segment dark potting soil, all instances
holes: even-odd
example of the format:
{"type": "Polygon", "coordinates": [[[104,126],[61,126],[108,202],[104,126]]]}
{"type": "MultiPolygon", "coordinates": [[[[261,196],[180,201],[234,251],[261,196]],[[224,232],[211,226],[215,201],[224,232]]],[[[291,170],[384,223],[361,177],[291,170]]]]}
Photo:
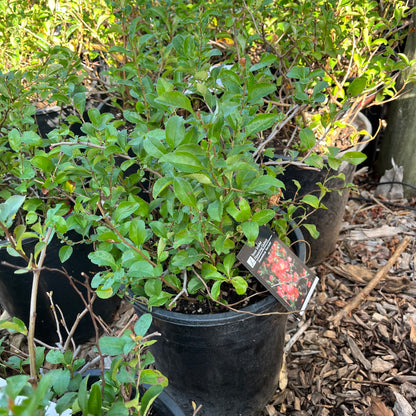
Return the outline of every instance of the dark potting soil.
{"type": "Polygon", "coordinates": [[[228,312],[230,308],[235,309],[241,309],[255,303],[268,296],[269,292],[255,279],[251,279],[249,282],[249,286],[246,295],[238,295],[230,284],[223,284],[222,290],[217,302],[208,298],[203,299],[195,298],[195,300],[183,299],[179,299],[176,304],[171,310],[175,312],[189,314],[207,314],[228,312]]]}

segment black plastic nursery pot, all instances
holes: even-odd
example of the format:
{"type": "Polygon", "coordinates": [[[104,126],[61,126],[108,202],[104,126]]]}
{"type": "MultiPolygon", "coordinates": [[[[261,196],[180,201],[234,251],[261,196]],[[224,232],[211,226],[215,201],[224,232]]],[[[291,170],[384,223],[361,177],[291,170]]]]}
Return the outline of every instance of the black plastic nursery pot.
{"type": "MultiPolygon", "coordinates": [[[[334,191],[327,193],[321,201],[327,209],[319,209],[311,213],[314,208],[306,207],[308,213],[310,214],[305,222],[311,224],[315,225],[320,234],[318,238],[314,239],[308,232],[303,233],[307,244],[307,252],[306,261],[308,265],[313,266],[321,263],[335,250],[347,203],[349,194],[349,190],[345,189],[342,192],[334,191]]],[[[286,165],[284,175],[278,178],[286,185],[283,194],[286,199],[292,199],[296,194],[299,199],[308,194],[315,195],[319,197],[320,189],[317,183],[324,183],[326,178],[343,173],[345,176],[345,180],[337,179],[332,179],[326,182],[326,186],[331,189],[342,189],[352,182],[357,167],[344,161],[337,171],[327,168],[320,170],[294,165],[286,165]],[[299,191],[292,181],[297,180],[301,186],[299,191]]],[[[362,114],[358,112],[357,119],[357,129],[361,130],[365,129],[370,135],[372,130],[370,121],[362,114]]],[[[363,151],[366,145],[366,137],[361,143],[348,151],[363,151]]]]}
{"type": "MultiPolygon", "coordinates": [[[[202,406],[199,416],[253,416],[264,408],[276,391],[282,362],[287,318],[287,314],[274,314],[284,311],[276,299],[270,295],[262,300],[243,309],[239,312],[230,311],[222,313],[199,315],[191,315],[168,311],[160,308],[153,308],[151,312],[153,317],[151,330],[160,332],[161,336],[151,348],[156,361],[156,366],[168,379],[169,385],[165,390],[178,404],[187,415],[193,415],[192,402],[202,406]]],[[[294,249],[297,255],[304,261],[306,252],[302,234],[299,230],[295,230],[292,241],[297,241],[294,249]]],[[[139,315],[147,312],[147,307],[137,302],[133,305],[139,315]]]]}
{"type": "MultiPolygon", "coordinates": [[[[56,271],[47,269],[60,269],[64,267],[68,274],[80,282],[84,282],[83,272],[91,276],[100,269],[89,262],[88,255],[91,251],[91,245],[81,244],[74,246],[74,251],[71,257],[65,263],[60,263],[58,252],[61,246],[59,239],[54,237],[48,246],[43,269],[40,274],[37,302],[37,308],[35,336],[39,339],[49,344],[54,344],[58,339],[56,320],[52,312],[51,305],[47,292],[52,292],[53,303],[61,309],[67,326],[69,330],[79,314],[85,307],[81,298],[64,275],[56,271]]],[[[27,267],[27,263],[21,257],[14,257],[9,254],[5,246],[6,241],[1,241],[0,246],[0,303],[9,314],[20,319],[28,325],[29,321],[32,280],[32,272],[21,274],[13,273],[16,269],[5,264],[6,263],[16,266],[27,267]]],[[[94,312],[106,322],[111,322],[120,302],[120,298],[115,296],[106,300],[97,298],[94,302],[93,307],[94,312]]],[[[82,343],[95,335],[95,330],[88,312],[81,320],[73,338],[78,343],[82,343]]],[[[38,240],[33,238],[24,240],[23,249],[28,256],[34,251],[34,247],[38,240]]],[[[86,298],[87,290],[79,284],[77,286],[86,298]]],[[[61,326],[60,330],[64,340],[66,333],[65,329],[61,326]]],[[[57,310],[58,319],[62,319],[57,310]]]]}

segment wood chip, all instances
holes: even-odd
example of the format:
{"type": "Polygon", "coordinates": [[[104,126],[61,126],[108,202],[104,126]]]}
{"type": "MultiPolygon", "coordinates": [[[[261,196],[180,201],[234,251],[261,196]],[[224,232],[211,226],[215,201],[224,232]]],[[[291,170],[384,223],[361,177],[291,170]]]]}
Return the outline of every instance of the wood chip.
{"type": "Polygon", "coordinates": [[[403,229],[399,227],[395,227],[386,225],[383,225],[382,227],[370,229],[352,230],[347,234],[347,238],[351,240],[362,240],[380,238],[393,237],[403,233],[403,229]]]}
{"type": "Polygon", "coordinates": [[[353,357],[361,363],[367,371],[371,370],[372,366],[369,360],[367,360],[363,354],[358,346],[350,336],[347,336],[347,340],[353,357]]]}
{"type": "Polygon", "coordinates": [[[394,363],[387,361],[386,361],[379,357],[377,357],[372,361],[371,366],[371,371],[375,373],[382,373],[386,372],[390,370],[394,367],[394,363]]]}
{"type": "Polygon", "coordinates": [[[406,398],[399,393],[398,392],[394,392],[394,393],[396,400],[395,404],[393,408],[394,412],[395,412],[396,416],[411,416],[415,413],[413,408],[406,399],[406,398]]]}

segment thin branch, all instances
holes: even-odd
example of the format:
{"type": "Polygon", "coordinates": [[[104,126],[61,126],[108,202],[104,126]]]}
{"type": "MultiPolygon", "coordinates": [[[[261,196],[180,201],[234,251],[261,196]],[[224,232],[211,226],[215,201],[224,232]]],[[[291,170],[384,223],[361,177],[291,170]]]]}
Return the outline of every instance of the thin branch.
{"type": "Polygon", "coordinates": [[[36,359],[34,338],[35,338],[36,311],[37,303],[37,297],[39,282],[40,275],[42,266],[44,262],[46,255],[46,251],[48,246],[48,242],[52,234],[53,230],[52,228],[49,228],[43,241],[44,241],[45,245],[41,251],[37,268],[33,272],[32,288],[31,291],[30,307],[29,328],[27,340],[28,340],[29,359],[30,365],[30,374],[31,382],[36,385],[37,383],[36,359]]]}

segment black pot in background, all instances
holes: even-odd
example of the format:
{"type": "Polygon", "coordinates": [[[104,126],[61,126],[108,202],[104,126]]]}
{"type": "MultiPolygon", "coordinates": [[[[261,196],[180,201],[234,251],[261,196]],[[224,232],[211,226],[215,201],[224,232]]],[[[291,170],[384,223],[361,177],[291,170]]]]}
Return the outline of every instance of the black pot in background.
{"type": "MultiPolygon", "coordinates": [[[[151,330],[160,332],[161,336],[155,344],[150,347],[156,361],[156,366],[170,381],[166,391],[188,415],[192,415],[192,401],[202,406],[199,416],[252,416],[263,409],[275,393],[278,383],[283,356],[287,318],[287,314],[267,314],[275,312],[282,312],[283,309],[275,298],[270,295],[264,299],[243,309],[241,313],[231,311],[222,313],[201,315],[191,315],[173,312],[158,308],[152,308],[153,320],[151,330]],[[256,316],[252,314],[266,314],[262,316],[256,316]]],[[[306,253],[302,234],[297,228],[291,235],[295,252],[304,262],[306,253]]],[[[137,302],[133,305],[139,316],[147,311],[147,307],[137,302]]]]}
{"type": "MultiPolygon", "coordinates": [[[[40,276],[37,300],[37,310],[35,336],[39,339],[49,344],[53,344],[58,341],[55,319],[52,313],[49,297],[45,294],[52,291],[54,304],[61,308],[69,330],[75,321],[78,314],[84,310],[84,304],[65,276],[59,272],[43,269],[40,276]]],[[[3,264],[4,261],[16,266],[26,267],[27,263],[22,258],[9,255],[4,241],[0,243],[0,303],[10,315],[19,318],[28,325],[29,321],[32,280],[32,272],[21,274],[14,274],[15,269],[3,264]]],[[[91,276],[99,270],[98,266],[93,265],[88,259],[88,255],[91,251],[91,246],[86,244],[75,245],[73,255],[64,263],[60,262],[58,253],[61,246],[59,239],[55,236],[48,246],[44,266],[51,269],[64,267],[69,275],[80,281],[84,282],[81,272],[91,276]]],[[[92,310],[106,322],[110,322],[120,303],[120,298],[114,296],[109,299],[103,299],[97,298],[94,302],[92,310]]],[[[82,343],[95,335],[94,327],[88,312],[81,320],[74,337],[76,343],[82,343]]],[[[23,249],[28,256],[33,252],[37,239],[32,238],[24,240],[23,249]]],[[[78,284],[77,285],[85,297],[87,292],[85,288],[78,284]]],[[[65,340],[65,330],[61,326],[60,330],[65,340]]],[[[61,318],[57,310],[58,318],[61,318]]]]}
{"type": "MultiPolygon", "coordinates": [[[[307,243],[307,252],[306,261],[309,266],[321,264],[335,249],[343,219],[350,191],[346,189],[342,192],[332,191],[325,195],[322,202],[327,209],[319,209],[314,212],[306,219],[305,223],[314,224],[321,235],[316,239],[312,238],[309,232],[305,231],[304,236],[307,243]]],[[[324,183],[326,178],[343,173],[345,176],[345,181],[340,179],[332,179],[326,183],[326,187],[330,189],[342,189],[353,181],[354,175],[356,171],[356,166],[343,162],[337,171],[326,168],[320,170],[294,165],[289,165],[285,167],[284,174],[278,177],[285,185],[285,189],[283,195],[285,199],[291,199],[297,194],[297,200],[308,194],[316,195],[318,198],[321,192],[317,182],[324,183]],[[300,190],[294,185],[293,180],[297,180],[301,186],[300,190]]],[[[371,124],[367,118],[362,114],[358,113],[356,122],[358,130],[365,130],[371,134],[372,130],[371,124]]],[[[347,151],[363,151],[367,144],[365,137],[362,143],[347,151]]],[[[314,209],[309,206],[305,206],[307,213],[311,213],[314,209]]],[[[299,208],[299,216],[304,213],[299,208]]]]}

